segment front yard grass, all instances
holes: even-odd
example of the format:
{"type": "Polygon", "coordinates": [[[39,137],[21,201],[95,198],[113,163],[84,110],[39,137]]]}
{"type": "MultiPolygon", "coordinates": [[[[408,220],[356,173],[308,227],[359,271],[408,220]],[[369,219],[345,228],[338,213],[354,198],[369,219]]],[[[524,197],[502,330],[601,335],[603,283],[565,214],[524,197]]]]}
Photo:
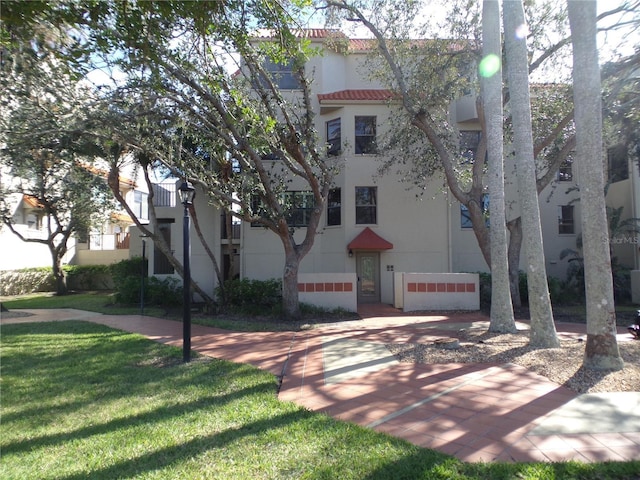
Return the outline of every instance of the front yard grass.
{"type": "Polygon", "coordinates": [[[158,344],[136,335],[85,322],[71,321],[2,325],[1,335],[2,421],[0,425],[0,479],[105,479],[124,478],[147,479],[416,479],[422,478],[445,479],[561,479],[637,478],[640,462],[589,464],[568,463],[548,464],[466,464],[453,458],[353,424],[342,422],[277,399],[275,377],[250,366],[197,356],[190,364],[181,363],[181,349],[158,344]]]}
{"type": "MultiPolygon", "coordinates": [[[[134,314],[140,314],[140,305],[128,305],[124,306],[115,304],[111,293],[102,291],[87,292],[71,293],[67,295],[59,296],[49,292],[29,294],[25,295],[0,297],[0,300],[4,306],[10,310],[15,309],[70,308],[115,315],[134,314]]],[[[155,306],[145,306],[144,311],[145,315],[164,317],[166,310],[155,306]]]]}

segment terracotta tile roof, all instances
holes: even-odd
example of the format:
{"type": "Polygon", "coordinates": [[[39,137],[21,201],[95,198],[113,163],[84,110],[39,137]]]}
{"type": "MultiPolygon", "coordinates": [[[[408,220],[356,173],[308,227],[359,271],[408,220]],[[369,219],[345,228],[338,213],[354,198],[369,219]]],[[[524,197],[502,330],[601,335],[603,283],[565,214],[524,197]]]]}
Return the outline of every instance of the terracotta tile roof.
{"type": "Polygon", "coordinates": [[[132,219],[128,214],[121,212],[112,212],[110,216],[110,219],[115,222],[134,223],[132,219]]]}
{"type": "Polygon", "coordinates": [[[318,94],[318,98],[321,103],[329,101],[387,101],[398,97],[393,91],[386,89],[349,89],[323,94],[318,94]]]}
{"type": "Polygon", "coordinates": [[[303,37],[310,38],[347,38],[345,34],[339,30],[335,29],[315,28],[310,29],[305,29],[300,32],[304,33],[303,37]]]}
{"type": "Polygon", "coordinates": [[[374,49],[378,46],[377,40],[373,39],[349,39],[348,48],[348,52],[368,52],[374,49]]]}
{"type": "MultiPolygon", "coordinates": [[[[294,31],[297,37],[303,38],[314,39],[339,38],[346,39],[346,35],[338,29],[314,28],[310,28],[308,29],[301,29],[294,31]]],[[[271,39],[279,37],[278,36],[273,29],[259,29],[253,33],[252,37],[263,39],[271,39]]]]}
{"type": "MultiPolygon", "coordinates": [[[[99,168],[93,165],[86,164],[84,167],[86,170],[95,175],[102,177],[106,179],[109,175],[109,171],[105,169],[99,168]]],[[[134,187],[136,186],[136,182],[132,179],[122,176],[118,176],[119,183],[134,187]]]]}
{"type": "Polygon", "coordinates": [[[44,205],[35,197],[28,195],[24,194],[26,195],[23,195],[23,200],[25,204],[32,208],[44,208],[44,205]]]}
{"type": "Polygon", "coordinates": [[[348,249],[353,250],[388,250],[393,248],[393,244],[389,242],[381,237],[368,227],[366,227],[363,231],[354,238],[347,246],[348,249]]]}

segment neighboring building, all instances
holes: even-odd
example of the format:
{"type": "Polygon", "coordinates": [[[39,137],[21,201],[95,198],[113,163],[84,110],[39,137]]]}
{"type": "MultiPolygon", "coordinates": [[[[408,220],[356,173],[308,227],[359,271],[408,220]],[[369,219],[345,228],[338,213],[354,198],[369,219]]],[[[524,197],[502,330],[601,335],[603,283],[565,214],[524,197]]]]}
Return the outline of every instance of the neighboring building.
{"type": "MultiPolygon", "coordinates": [[[[393,120],[390,116],[393,94],[363,75],[365,58],[370,50],[371,41],[351,39],[344,50],[325,48],[324,55],[311,58],[306,71],[314,71],[313,107],[316,113],[317,130],[329,147],[328,154],[341,165],[341,170],[330,193],[313,249],[301,262],[299,290],[303,301],[310,301],[309,292],[317,293],[317,289],[352,288],[357,302],[379,302],[403,306],[398,283],[403,281],[401,273],[423,273],[434,274],[488,271],[464,209],[442,187],[442,177],[434,178],[420,196],[392,172],[378,176],[380,158],[376,154],[376,141],[393,120]],[[344,287],[349,281],[331,280],[331,274],[340,279],[354,278],[352,287],[344,287]]],[[[224,222],[216,220],[221,216],[200,195],[195,198],[201,225],[208,225],[207,237],[213,239],[220,263],[229,266],[231,257],[237,270],[225,273],[225,278],[233,276],[256,279],[281,278],[284,261],[283,248],[278,237],[264,228],[247,224],[235,225],[232,239],[223,241],[224,222]]],[[[539,195],[548,275],[564,278],[568,260],[560,260],[562,249],[575,248],[579,227],[579,204],[575,187],[578,181],[570,163],[565,163],[553,183],[539,195]]],[[[459,125],[464,150],[472,149],[478,139],[479,129],[474,97],[468,96],[451,105],[451,120],[459,125]]],[[[192,235],[192,276],[206,291],[213,291],[216,281],[212,267],[197,239],[192,235]]],[[[161,225],[176,252],[182,249],[182,207],[173,203],[161,211],[161,225]]],[[[305,225],[305,211],[313,207],[303,184],[293,182],[289,188],[299,207],[296,213],[298,235],[302,236],[305,225]]],[[[407,288],[418,291],[442,287],[460,291],[466,287],[440,279],[432,283],[413,280],[407,288]]],[[[279,85],[282,89],[295,91],[296,85],[291,73],[279,68],[279,85]]],[[[327,30],[308,30],[310,40],[320,46],[325,40],[327,30]]],[[[517,212],[512,203],[518,193],[507,187],[508,216],[512,219],[517,212]]],[[[172,274],[159,267],[158,259],[150,262],[150,274],[172,274]]],[[[132,253],[140,255],[140,240],[132,244],[132,253]]],[[[174,183],[172,194],[174,203],[176,198],[174,183]]]]}
{"type": "MultiPolygon", "coordinates": [[[[77,236],[75,250],[69,263],[79,265],[111,264],[129,258],[130,238],[130,227],[135,224],[124,208],[120,207],[112,212],[102,225],[96,226],[85,235],[77,236]]],[[[148,223],[148,192],[145,182],[140,182],[136,180],[139,176],[139,170],[132,161],[122,166],[119,181],[120,192],[135,215],[143,223],[148,223]]],[[[97,175],[107,178],[108,174],[107,170],[93,167],[93,171],[97,175]]]]}
{"type": "MultiPolygon", "coordinates": [[[[114,263],[129,258],[129,229],[133,222],[124,209],[118,209],[111,213],[110,217],[100,226],[85,234],[70,238],[67,245],[68,251],[63,260],[63,264],[90,265],[114,263]]],[[[50,267],[52,262],[51,254],[47,246],[43,244],[23,241],[5,226],[0,223],[0,251],[5,252],[0,258],[0,270],[10,270],[33,267],[50,267]]],[[[27,238],[47,239],[46,217],[36,199],[25,195],[13,194],[10,198],[15,229],[22,233],[27,238]]],[[[136,176],[132,163],[126,170],[128,177],[120,176],[120,190],[130,206],[143,222],[148,222],[147,195],[146,187],[133,180],[136,176]]],[[[106,178],[108,171],[90,167],[95,174],[106,178]]],[[[0,179],[4,182],[14,181],[5,173],[0,179]]]]}

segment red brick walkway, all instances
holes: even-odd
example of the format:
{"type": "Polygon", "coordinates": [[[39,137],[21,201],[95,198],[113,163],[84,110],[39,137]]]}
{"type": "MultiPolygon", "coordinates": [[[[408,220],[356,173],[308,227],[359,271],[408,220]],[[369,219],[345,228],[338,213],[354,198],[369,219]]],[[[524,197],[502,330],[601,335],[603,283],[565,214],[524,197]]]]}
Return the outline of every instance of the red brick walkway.
{"type": "MultiPolygon", "coordinates": [[[[283,378],[279,397],[314,410],[403,438],[415,444],[447,453],[465,461],[552,461],[575,460],[583,462],[640,459],[640,428],[630,432],[620,424],[620,431],[569,434],[558,432],[539,434],[535,430],[550,415],[577,397],[575,393],[519,366],[484,364],[413,364],[396,362],[387,355],[356,357],[354,348],[361,354],[381,352],[380,346],[389,343],[425,341],[450,334],[451,324],[489,320],[481,314],[431,315],[427,316],[405,315],[388,308],[384,312],[378,308],[361,312],[365,320],[338,324],[304,332],[242,333],[194,325],[192,329],[192,349],[202,354],[233,361],[249,363],[283,378]],[[354,359],[355,366],[344,359],[354,359]]],[[[143,316],[89,316],[87,320],[143,335],[153,340],[177,346],[182,346],[182,324],[178,322],[143,316]]],[[[559,324],[557,328],[562,335],[583,334],[584,325],[559,324]]],[[[66,318],[84,319],[80,313],[66,313],[66,318]]]]}

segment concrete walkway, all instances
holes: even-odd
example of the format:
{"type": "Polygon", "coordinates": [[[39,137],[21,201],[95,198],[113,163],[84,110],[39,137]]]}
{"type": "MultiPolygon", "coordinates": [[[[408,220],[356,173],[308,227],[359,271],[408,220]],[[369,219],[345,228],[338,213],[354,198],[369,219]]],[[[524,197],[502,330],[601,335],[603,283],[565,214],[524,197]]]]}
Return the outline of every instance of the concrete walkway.
{"type": "MultiPolygon", "coordinates": [[[[420,316],[403,314],[388,307],[379,306],[360,313],[364,320],[338,323],[302,332],[249,333],[231,331],[192,325],[192,349],[204,355],[251,364],[281,378],[280,399],[403,438],[418,445],[451,454],[464,461],[553,461],[576,460],[581,462],[634,460],[640,458],[640,392],[579,395],[517,365],[475,364],[414,364],[398,362],[385,347],[386,343],[427,342],[450,335],[451,331],[489,321],[480,313],[420,316]]],[[[85,320],[144,335],[153,340],[176,346],[182,346],[182,326],[179,322],[145,316],[111,316],[69,309],[52,310],[22,310],[23,317],[0,319],[4,323],[67,320],[85,320]]],[[[557,323],[558,333],[563,336],[584,335],[584,325],[557,323]]],[[[619,341],[628,341],[631,337],[620,328],[619,341]]]]}

